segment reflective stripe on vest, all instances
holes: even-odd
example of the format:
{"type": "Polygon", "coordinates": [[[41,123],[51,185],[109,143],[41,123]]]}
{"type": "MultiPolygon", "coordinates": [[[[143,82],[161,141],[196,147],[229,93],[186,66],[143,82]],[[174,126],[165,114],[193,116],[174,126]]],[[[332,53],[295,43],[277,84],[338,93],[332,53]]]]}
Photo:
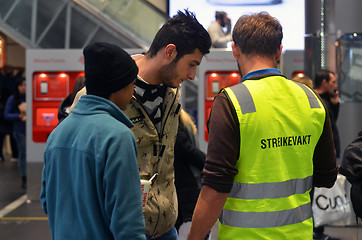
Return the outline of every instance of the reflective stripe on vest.
{"type": "Polygon", "coordinates": [[[229,192],[229,197],[235,198],[246,199],[254,199],[275,198],[288,197],[295,194],[303,194],[309,190],[312,186],[312,181],[313,179],[311,175],[303,179],[293,179],[282,182],[271,182],[254,184],[248,183],[244,183],[234,182],[230,194],[229,192]]]}
{"type": "MultiPolygon", "coordinates": [[[[245,85],[235,86],[237,85],[235,85],[229,88],[234,92],[234,93],[237,99],[242,110],[243,115],[244,114],[254,112],[256,111],[254,102],[251,95],[249,91],[245,85]]],[[[321,107],[318,102],[316,98],[305,85],[301,83],[295,82],[295,83],[301,87],[307,96],[311,108],[319,108],[321,107]]]]}
{"type": "Polygon", "coordinates": [[[307,96],[310,104],[311,109],[312,108],[321,108],[321,107],[318,102],[318,101],[311,91],[309,90],[308,89],[304,84],[298,82],[294,82],[298,85],[303,89],[307,96]]]}
{"type": "Polygon", "coordinates": [[[280,211],[266,212],[241,212],[224,209],[219,219],[222,224],[235,227],[244,228],[269,228],[283,226],[302,222],[312,217],[311,203],[308,203],[293,209],[284,210],[280,211]]]}
{"type": "Polygon", "coordinates": [[[254,102],[251,95],[249,91],[245,85],[239,85],[238,87],[234,86],[230,87],[230,88],[234,93],[238,101],[243,114],[255,112],[256,111],[254,102]],[[242,95],[242,99],[241,97],[242,95]]]}
{"type": "Polygon", "coordinates": [[[240,153],[236,166],[238,173],[234,178],[234,183],[220,218],[219,232],[224,234],[219,234],[219,239],[236,239],[240,236],[245,236],[247,240],[249,235],[267,238],[266,234],[274,236],[274,239],[282,238],[288,235],[293,235],[293,239],[306,239],[312,236],[312,215],[309,192],[312,186],[313,170],[313,155],[315,147],[322,133],[325,119],[325,110],[321,102],[312,90],[301,84],[290,81],[281,76],[270,76],[257,80],[248,80],[240,84],[224,89],[225,94],[234,108],[240,128],[240,153]]]}

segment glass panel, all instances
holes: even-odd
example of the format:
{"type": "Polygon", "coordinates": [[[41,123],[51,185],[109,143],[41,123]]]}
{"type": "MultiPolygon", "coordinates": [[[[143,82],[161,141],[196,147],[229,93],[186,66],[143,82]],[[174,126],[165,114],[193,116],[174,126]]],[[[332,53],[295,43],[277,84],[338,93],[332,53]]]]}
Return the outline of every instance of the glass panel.
{"type": "Polygon", "coordinates": [[[37,12],[38,10],[37,17],[37,27],[36,31],[37,39],[39,38],[45,29],[59,10],[60,8],[64,7],[64,1],[54,0],[38,0],[38,5],[37,12]]]}
{"type": "Polygon", "coordinates": [[[64,48],[65,44],[65,34],[66,12],[66,8],[63,8],[62,12],[60,14],[45,36],[39,44],[42,48],[64,48]]]}
{"type": "Polygon", "coordinates": [[[163,24],[167,20],[168,16],[162,14],[156,10],[146,3],[140,0],[120,0],[116,1],[106,0],[79,0],[84,4],[88,5],[93,9],[103,12],[107,18],[108,18],[116,24],[121,26],[125,28],[138,37],[150,45],[155,35],[158,30],[163,24]]]}
{"type": "Polygon", "coordinates": [[[126,48],[132,45],[132,43],[128,43],[127,41],[120,42],[120,39],[113,36],[107,32],[102,29],[99,29],[91,41],[92,42],[108,42],[116,45],[121,46],[124,48],[126,48]]]}
{"type": "Polygon", "coordinates": [[[345,34],[347,35],[342,35],[338,41],[337,56],[337,70],[339,82],[339,87],[340,97],[341,101],[346,102],[362,102],[362,34],[345,34]]]}
{"type": "MultiPolygon", "coordinates": [[[[14,3],[15,1],[4,0],[0,0],[0,19],[3,19],[6,14],[7,14],[11,7],[14,3]]],[[[20,2],[19,4],[21,4],[20,2]]]]}
{"type": "Polygon", "coordinates": [[[32,1],[30,0],[24,0],[20,2],[14,10],[9,17],[6,22],[13,28],[16,29],[25,36],[29,38],[30,38],[31,26],[32,1]]]}
{"type": "Polygon", "coordinates": [[[70,48],[83,48],[90,34],[92,34],[96,27],[97,27],[95,23],[91,21],[85,16],[77,10],[73,8],[72,10],[71,19],[72,23],[71,25],[70,44],[70,48]]]}

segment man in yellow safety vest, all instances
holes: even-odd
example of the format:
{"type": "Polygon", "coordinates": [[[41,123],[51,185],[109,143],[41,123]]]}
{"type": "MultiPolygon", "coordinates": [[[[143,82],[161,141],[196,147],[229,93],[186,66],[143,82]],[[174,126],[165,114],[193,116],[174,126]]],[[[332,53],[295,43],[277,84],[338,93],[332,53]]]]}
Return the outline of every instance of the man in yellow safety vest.
{"type": "Polygon", "coordinates": [[[209,142],[203,179],[203,187],[196,206],[188,239],[203,239],[219,217],[219,230],[218,239],[304,239],[313,239],[313,223],[311,205],[309,192],[313,186],[331,188],[335,182],[338,170],[329,117],[325,107],[313,90],[305,85],[286,79],[276,67],[282,51],[282,27],[278,21],[265,12],[241,16],[234,27],[232,49],[242,76],[242,83],[222,90],[214,100],[209,123],[209,142]]]}

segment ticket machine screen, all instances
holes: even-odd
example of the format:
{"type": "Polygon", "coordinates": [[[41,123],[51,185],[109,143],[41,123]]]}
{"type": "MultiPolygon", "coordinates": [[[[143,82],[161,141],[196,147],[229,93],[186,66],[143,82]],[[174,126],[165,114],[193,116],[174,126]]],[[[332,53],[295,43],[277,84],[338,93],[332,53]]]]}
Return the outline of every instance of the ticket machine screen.
{"type": "Polygon", "coordinates": [[[240,82],[241,82],[241,77],[239,72],[233,71],[209,71],[205,73],[205,114],[205,140],[208,141],[208,133],[207,129],[206,124],[209,118],[210,113],[214,97],[218,94],[221,89],[232,86],[240,82]]]}

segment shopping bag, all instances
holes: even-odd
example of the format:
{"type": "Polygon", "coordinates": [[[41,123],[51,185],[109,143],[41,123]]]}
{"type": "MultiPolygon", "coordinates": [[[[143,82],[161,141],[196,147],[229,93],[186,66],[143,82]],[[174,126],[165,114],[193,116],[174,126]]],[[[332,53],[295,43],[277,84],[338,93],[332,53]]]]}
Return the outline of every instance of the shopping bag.
{"type": "Polygon", "coordinates": [[[314,226],[317,227],[332,224],[335,222],[343,220],[351,215],[351,209],[350,202],[348,198],[344,187],[346,179],[342,174],[338,174],[337,179],[333,187],[329,189],[327,188],[314,188],[314,195],[312,204],[312,208],[314,221],[314,226]]]}

